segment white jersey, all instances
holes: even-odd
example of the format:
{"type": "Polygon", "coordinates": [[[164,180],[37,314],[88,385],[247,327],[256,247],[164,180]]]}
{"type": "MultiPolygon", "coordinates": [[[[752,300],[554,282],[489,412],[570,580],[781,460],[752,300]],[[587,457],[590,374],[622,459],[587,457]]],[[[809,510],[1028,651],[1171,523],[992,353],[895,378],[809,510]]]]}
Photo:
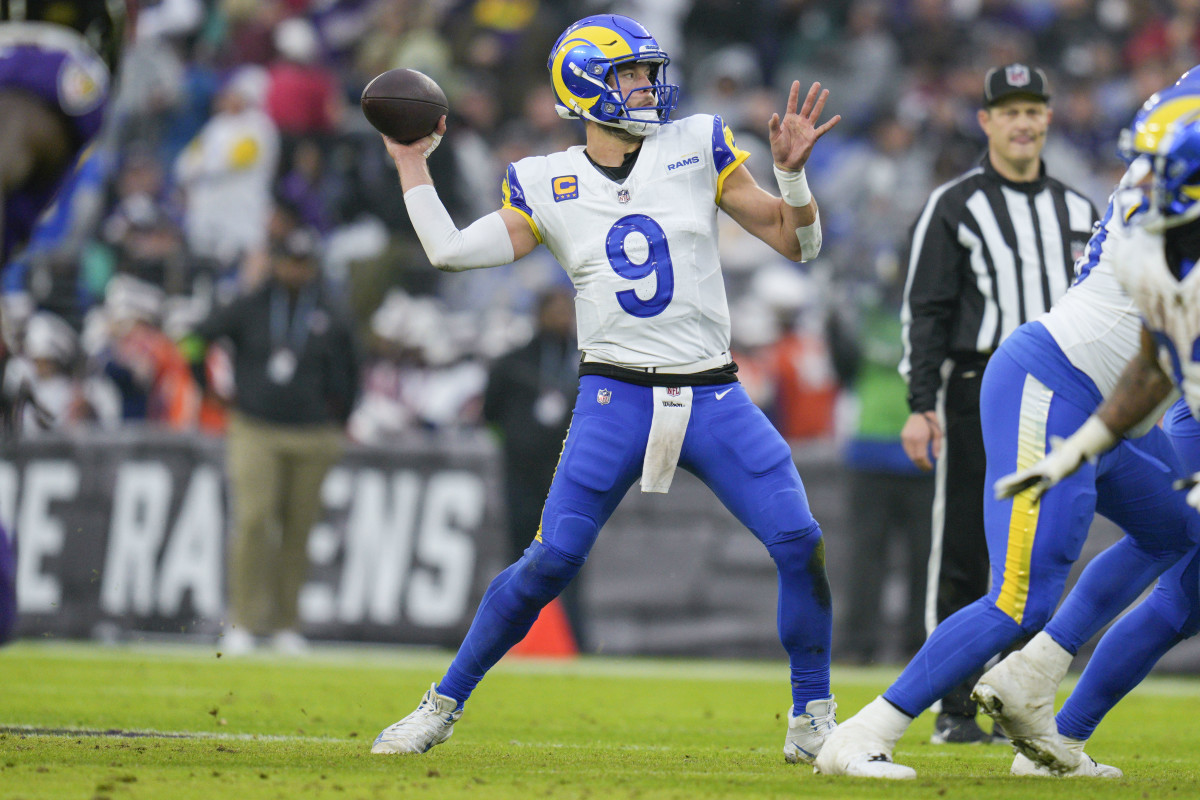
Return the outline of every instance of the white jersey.
{"type": "Polygon", "coordinates": [[[634,367],[667,367],[693,364],[725,354],[730,344],[729,313],[718,255],[717,212],[724,180],[749,154],[737,148],[719,116],[695,115],[665,125],[644,140],[636,164],[621,184],[605,176],[585,157],[583,145],[545,156],[527,158],[509,166],[503,188],[504,206],[525,214],[538,240],[546,245],[575,285],[579,350],[599,361],[634,367]]]}
{"type": "Polygon", "coordinates": [[[1114,252],[1117,277],[1136,303],[1145,324],[1157,340],[1160,366],[1171,377],[1181,392],[1194,417],[1200,418],[1200,348],[1196,344],[1200,336],[1200,269],[1193,269],[1180,280],[1175,277],[1166,260],[1163,234],[1146,232],[1140,225],[1132,224],[1114,232],[1114,252]]]}
{"type": "Polygon", "coordinates": [[[1038,321],[1048,330],[1070,362],[1093,380],[1103,397],[1109,395],[1126,365],[1139,350],[1141,323],[1136,303],[1124,290],[1115,276],[1111,229],[1122,224],[1113,218],[1112,200],[1076,267],[1078,273],[1075,283],[1038,321]]]}

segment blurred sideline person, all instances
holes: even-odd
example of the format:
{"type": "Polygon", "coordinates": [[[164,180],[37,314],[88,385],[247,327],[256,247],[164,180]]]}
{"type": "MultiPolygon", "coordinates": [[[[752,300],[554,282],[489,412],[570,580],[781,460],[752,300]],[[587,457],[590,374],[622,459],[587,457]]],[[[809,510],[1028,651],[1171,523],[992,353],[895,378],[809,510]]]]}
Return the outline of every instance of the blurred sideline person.
{"type": "Polygon", "coordinates": [[[220,340],[232,345],[235,389],[226,442],[228,471],[234,522],[227,563],[229,596],[228,623],[221,645],[224,652],[235,656],[254,649],[256,636],[270,636],[273,647],[289,655],[304,651],[308,645],[299,629],[298,597],[308,572],[307,540],[321,510],[320,489],[326,474],[341,456],[346,421],[356,399],[359,384],[358,353],[350,324],[325,290],[320,271],[318,241],[314,234],[301,228],[276,243],[271,254],[271,275],[258,289],[219,309],[198,325],[183,344],[193,365],[203,360],[206,344],[220,340]]]}
{"type": "MultiPolygon", "coordinates": [[[[1142,313],[1140,349],[1130,360],[1119,381],[1096,412],[1038,462],[998,480],[995,493],[1038,507],[1055,501],[1096,458],[1102,459],[1127,431],[1157,418],[1157,408],[1178,390],[1183,395],[1166,414],[1163,427],[1170,434],[1191,487],[1186,496],[1190,506],[1200,509],[1200,399],[1194,343],[1200,335],[1195,312],[1200,303],[1191,274],[1200,256],[1200,129],[1195,112],[1200,106],[1200,68],[1192,68],[1173,87],[1151,97],[1122,136],[1121,154],[1144,176],[1144,181],[1118,191],[1120,213],[1109,242],[1117,276],[1142,313]]],[[[1025,735],[1013,742],[1050,772],[1070,774],[1089,761],[1073,744],[1087,739],[1110,709],[1134,688],[1170,648],[1200,631],[1200,548],[1194,548],[1162,576],[1152,593],[1104,634],[1076,687],[1056,717],[1053,712],[1055,692],[1070,662],[1074,643],[1052,628],[985,674],[976,690],[993,700],[998,717],[1024,729],[1025,735]]],[[[1123,586],[1109,585],[1110,594],[1121,594],[1123,586]]],[[[1085,586],[1083,577],[1073,592],[1085,586]]]]}
{"type": "MultiPolygon", "coordinates": [[[[482,415],[498,435],[504,456],[505,493],[511,561],[518,561],[529,543],[529,531],[536,531],[571,419],[571,399],[577,390],[579,354],[576,346],[573,295],[563,287],[545,291],[537,298],[535,335],[528,343],[496,360],[490,368],[484,393],[482,415]]],[[[572,581],[562,593],[563,605],[580,649],[586,649],[586,631],[579,579],[572,581]]]]}
{"type": "MultiPolygon", "coordinates": [[[[83,150],[99,130],[124,37],[125,5],[121,0],[65,0],[61,2],[5,2],[0,5],[0,271],[27,242],[41,213],[49,206],[83,150]]],[[[15,542],[10,542],[8,533],[0,525],[0,644],[10,639],[16,623],[15,542]]],[[[4,321],[0,318],[0,336],[6,335],[4,321]]],[[[7,361],[8,346],[2,349],[7,361]]],[[[5,365],[0,359],[0,375],[5,365]]]]}
{"type": "Polygon", "coordinates": [[[905,455],[899,436],[907,417],[905,398],[908,388],[895,368],[902,356],[899,311],[903,275],[897,269],[860,293],[852,318],[845,318],[847,302],[829,318],[831,351],[839,354],[840,371],[855,400],[854,425],[843,454],[849,475],[846,514],[854,552],[873,555],[856,560],[836,652],[857,663],[866,664],[887,656],[884,649],[889,629],[885,588],[891,576],[902,578],[907,604],[896,626],[901,661],[912,657],[926,639],[924,622],[925,562],[929,551],[930,523],[929,513],[935,493],[932,475],[917,468],[905,455]]]}
{"type": "Polygon", "coordinates": [[[778,628],[790,660],[793,707],[784,746],[788,761],[810,761],[835,723],[829,682],[831,609],[822,538],[786,443],[738,384],[730,352],[729,316],[717,254],[716,219],[718,208],[792,261],[810,259],[820,250],[819,218],[803,169],[817,140],[841,119],[818,122],[828,96],[815,82],[801,105],[799,81],[793,82],[784,116],[773,115],[767,126],[782,200],[759,187],[743,164],[747,157],[719,116],[698,115],[672,120],[679,87],[666,82],[667,55],[639,22],[616,14],[582,18],[563,32],[547,61],[560,116],[584,119],[587,145],[510,164],[502,185],[503,207],[459,231],[434,190],[426,161],[445,129],[408,146],[384,138],[400,177],[409,216],[432,263],[448,272],[507,264],[544,243],[573,281],[581,362],[579,387],[570,430],[533,540],[521,558],[491,581],[459,652],[441,681],[433,685],[413,713],[379,733],[373,753],[421,753],[449,738],[471,693],[490,668],[527,633],[542,608],[561,592],[581,568],[608,516],[640,474],[642,491],[666,492],[677,465],[694,472],[767,547],[779,573],[778,628]]]}
{"type": "MultiPolygon", "coordinates": [[[[989,356],[1019,325],[1048,310],[1071,284],[1074,260],[1081,255],[1097,215],[1087,198],[1048,175],[1041,157],[1052,115],[1048,83],[1043,72],[1020,63],[991,69],[984,78],[983,107],[976,114],[989,146],[980,164],[934,191],[913,226],[902,310],[904,356],[899,369],[909,383],[909,415],[900,436],[908,457],[923,470],[937,467],[926,602],[926,632],[988,591],[988,550],[984,532],[983,500],[985,463],[979,411],[980,386],[989,356]]],[[[975,722],[977,707],[969,697],[976,674],[942,697],[932,741],[936,743],[969,743],[990,739],[975,722]]]]}
{"type": "MultiPolygon", "coordinates": [[[[992,586],[988,594],[950,616],[937,629],[892,686],[832,734],[816,764],[822,773],[881,778],[913,778],[914,770],[891,762],[893,749],[913,719],[949,687],[1022,638],[1034,635],[1025,650],[1039,654],[1052,650],[1064,676],[1073,653],[1134,600],[1144,588],[1194,546],[1200,536],[1200,520],[1172,485],[1180,467],[1170,439],[1155,424],[1157,413],[1112,449],[1077,472],[1068,486],[1036,503],[1030,493],[1011,501],[988,494],[984,502],[987,539],[992,567],[992,586]],[[1089,562],[1070,595],[1055,611],[1071,566],[1078,557],[1096,511],[1120,526],[1126,535],[1089,562]]],[[[1122,225],[1117,192],[1088,247],[1075,283],[1050,312],[1020,327],[1004,341],[989,362],[983,382],[980,406],[989,487],[999,476],[1040,458],[1052,440],[1075,429],[1119,382],[1123,365],[1139,350],[1140,325],[1135,301],[1121,287],[1112,245],[1122,225]]],[[[1071,775],[1120,778],[1121,770],[1098,764],[1083,754],[1084,739],[1058,743],[1063,756],[1073,755],[1071,775]]],[[[1011,766],[1015,775],[1051,774],[1023,754],[1028,727],[1020,718],[1001,716],[999,722],[1022,752],[1011,766]]],[[[974,691],[990,714],[997,706],[990,694],[979,692],[989,679],[986,674],[974,691]]],[[[1053,686],[1047,703],[1053,707],[1053,686]]]]}

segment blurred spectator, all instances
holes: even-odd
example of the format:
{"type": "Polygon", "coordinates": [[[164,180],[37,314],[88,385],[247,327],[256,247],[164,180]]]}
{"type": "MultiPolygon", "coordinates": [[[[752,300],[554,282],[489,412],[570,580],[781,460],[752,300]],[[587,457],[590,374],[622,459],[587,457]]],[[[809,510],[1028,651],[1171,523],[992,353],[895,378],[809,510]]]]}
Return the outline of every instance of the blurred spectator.
{"type": "Polygon", "coordinates": [[[298,596],[307,574],[307,539],[320,511],[320,489],[327,471],[341,456],[344,425],[358,393],[358,354],[351,327],[322,284],[317,236],[308,230],[296,230],[274,246],[269,279],[256,290],[215,311],[184,340],[184,348],[193,364],[203,360],[208,342],[225,341],[232,347],[235,392],[227,437],[227,466],[233,509],[234,531],[228,560],[229,626],[224,633],[223,650],[230,655],[244,653],[255,647],[255,636],[271,636],[274,647],[292,655],[308,647],[299,629],[298,596]]]}
{"type": "MultiPolygon", "coordinates": [[[[573,294],[567,288],[557,288],[539,295],[536,311],[536,330],[531,341],[495,361],[489,368],[481,415],[498,436],[504,456],[505,495],[511,560],[517,561],[540,529],[542,510],[570,424],[572,399],[577,392],[579,355],[576,348],[573,294]]],[[[586,649],[586,620],[581,601],[582,587],[577,579],[561,596],[579,648],[586,649]]]]}
{"type": "Polygon", "coordinates": [[[142,421],[176,430],[194,430],[200,412],[201,396],[190,367],[178,350],[174,341],[160,328],[165,306],[165,296],[161,288],[127,275],[116,275],[109,281],[104,306],[93,313],[84,334],[94,361],[113,382],[121,393],[122,417],[128,421],[142,421]]]}
{"type": "Polygon", "coordinates": [[[403,67],[423,72],[443,84],[449,76],[451,58],[450,47],[436,28],[443,10],[442,4],[423,2],[419,0],[380,0],[371,11],[371,22],[355,53],[355,67],[364,82],[387,70],[403,67]]]}
{"type": "Polygon", "coordinates": [[[81,365],[77,334],[65,320],[49,312],[38,312],[30,319],[25,330],[23,354],[32,366],[31,390],[41,408],[26,406],[22,426],[25,434],[35,434],[47,423],[52,430],[64,430],[92,425],[106,429],[114,429],[121,421],[121,400],[115,385],[104,376],[77,376],[77,367],[81,365]]]}
{"type": "Polygon", "coordinates": [[[268,69],[269,78],[265,96],[265,109],[285,138],[331,134],[336,130],[344,114],[344,104],[336,74],[322,63],[320,45],[313,24],[301,17],[293,17],[280,23],[274,32],[274,41],[279,57],[268,69]]]}
{"type": "Polygon", "coordinates": [[[789,443],[831,436],[834,432],[834,412],[839,390],[839,385],[820,321],[814,282],[791,265],[760,269],[753,282],[754,292],[776,323],[779,333],[760,353],[757,360],[773,387],[771,402],[764,408],[775,426],[789,443]]]}
{"type": "Polygon", "coordinates": [[[275,57],[274,30],[291,12],[284,0],[218,0],[222,15],[228,25],[222,62],[227,65],[236,66],[251,64],[265,66],[275,57]]]}
{"type": "Polygon", "coordinates": [[[212,259],[226,272],[243,254],[264,247],[273,183],[276,174],[279,144],[276,126],[261,109],[266,77],[261,68],[245,67],[236,71],[218,95],[217,112],[175,163],[175,174],[186,194],[185,232],[189,249],[196,256],[212,259]]]}
{"type": "Polygon", "coordinates": [[[103,231],[105,239],[115,245],[114,260],[114,272],[128,275],[155,286],[171,295],[190,294],[192,290],[192,263],[185,247],[183,234],[178,225],[150,195],[139,193],[126,197],[106,222],[103,231]]]}
{"type": "Polygon", "coordinates": [[[835,306],[839,310],[830,316],[834,350],[850,354],[846,382],[853,388],[853,418],[843,457],[850,474],[846,534],[852,538],[852,552],[872,554],[870,558],[858,559],[847,588],[848,604],[837,637],[838,657],[862,664],[882,659],[907,661],[925,640],[924,610],[926,563],[929,553],[934,482],[931,475],[922,472],[906,457],[899,436],[907,417],[907,385],[897,370],[903,351],[900,335],[900,291],[902,287],[898,264],[891,264],[891,278],[881,281],[882,290],[869,285],[835,306]],[[904,606],[894,606],[890,589],[894,582],[903,587],[904,606]]]}
{"type": "Polygon", "coordinates": [[[291,206],[303,225],[324,234],[330,230],[332,221],[327,199],[334,192],[329,189],[330,180],[333,176],[325,167],[322,151],[317,141],[307,137],[295,141],[288,170],[279,180],[276,194],[277,204],[281,200],[291,206]]]}
{"type": "Polygon", "coordinates": [[[371,318],[372,359],[364,374],[362,401],[350,421],[349,432],[358,441],[377,444],[406,433],[453,429],[464,425],[477,423],[486,370],[478,361],[465,356],[462,340],[458,339],[442,304],[431,297],[411,297],[402,291],[392,290],[371,318]]]}

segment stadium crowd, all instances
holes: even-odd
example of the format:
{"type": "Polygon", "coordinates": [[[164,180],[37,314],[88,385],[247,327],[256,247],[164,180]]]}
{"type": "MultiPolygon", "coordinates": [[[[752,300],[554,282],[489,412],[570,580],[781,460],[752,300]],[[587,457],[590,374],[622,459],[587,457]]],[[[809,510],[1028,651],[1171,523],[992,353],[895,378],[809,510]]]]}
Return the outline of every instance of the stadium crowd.
{"type": "Polygon", "coordinates": [[[543,56],[562,26],[581,15],[611,10],[642,18],[685,71],[681,115],[698,108],[717,110],[734,130],[760,183],[770,185],[764,122],[794,76],[822,81],[844,121],[807,169],[823,200],[825,248],[818,262],[798,268],[728,223],[721,238],[741,380],[790,440],[853,432],[854,402],[841,404],[871,343],[859,341],[863,318],[896,303],[907,230],[928,192],[978,159],[984,144],[974,119],[980,75],[988,65],[1024,60],[1050,71],[1056,112],[1045,157],[1055,175],[1101,202],[1116,176],[1115,133],[1148,94],[1200,58],[1200,12],[1193,3],[1144,0],[912,0],[906,3],[697,0],[550,3],[533,0],[207,0],[163,0],[143,6],[105,131],[30,246],[5,277],[3,299],[11,336],[54,401],[56,426],[144,421],[182,429],[223,430],[218,395],[230,391],[227,364],[210,357],[205,382],[169,344],[210,311],[263,279],[272,245],[298,227],[320,232],[324,277],[347,303],[368,346],[363,395],[349,431],[359,441],[378,442],[392,435],[478,424],[487,363],[528,339],[536,296],[567,280],[545,251],[466,281],[432,270],[411,231],[391,164],[355,102],[363,87],[377,73],[400,65],[425,71],[450,97],[449,135],[431,166],[452,215],[466,221],[496,206],[504,164],[580,141],[581,128],[556,119],[543,56]]]}
{"type": "MultiPolygon", "coordinates": [[[[450,109],[447,139],[429,164],[445,205],[460,225],[497,207],[506,164],[583,141],[583,126],[558,120],[544,62],[557,34],[579,16],[612,11],[644,22],[671,56],[670,80],[683,86],[679,117],[698,111],[718,112],[752,156],[746,164],[762,186],[774,185],[765,125],[794,78],[819,81],[831,92],[829,111],[844,118],[806,166],[822,207],[824,247],[818,260],[796,266],[722,215],[720,240],[740,382],[790,442],[834,441],[861,492],[897,485],[912,504],[884,519],[866,519],[860,503],[847,509],[860,547],[868,530],[886,531],[892,550],[873,575],[862,573],[847,620],[874,619],[884,576],[907,576],[901,650],[914,651],[925,635],[919,600],[928,545],[930,479],[910,466],[899,445],[908,389],[896,370],[900,355],[899,315],[909,228],[932,190],[977,162],[987,145],[976,121],[981,75],[996,63],[1027,62],[1049,73],[1054,113],[1044,157],[1052,174],[1101,205],[1120,172],[1116,135],[1145,97],[1200,60],[1200,7],[1187,0],[831,0],[629,0],[625,2],[506,0],[162,0],[141,4],[134,41],[126,48],[106,125],[26,249],[7,269],[0,285],[6,343],[16,351],[2,391],[24,402],[22,432],[145,424],[223,436],[228,428],[234,369],[227,352],[177,346],[203,319],[265,281],[283,242],[297,229],[317,234],[323,280],[352,314],[366,358],[347,432],[354,441],[376,445],[404,436],[447,435],[485,424],[489,368],[533,337],[539,300],[570,284],[545,247],[513,264],[464,277],[433,270],[410,225],[393,164],[356,103],[373,76],[400,65],[426,72],[447,91],[450,109]]],[[[881,655],[874,625],[849,625],[841,656],[866,662],[881,655]]]]}

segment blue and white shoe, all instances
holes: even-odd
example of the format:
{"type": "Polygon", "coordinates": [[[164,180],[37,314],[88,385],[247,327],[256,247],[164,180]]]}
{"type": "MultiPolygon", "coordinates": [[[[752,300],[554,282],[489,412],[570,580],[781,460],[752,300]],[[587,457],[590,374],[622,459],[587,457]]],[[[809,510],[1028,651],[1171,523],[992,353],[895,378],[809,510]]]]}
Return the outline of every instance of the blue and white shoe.
{"type": "Polygon", "coordinates": [[[836,716],[836,703],[832,695],[824,699],[810,701],[806,704],[804,713],[795,716],[793,705],[788,711],[788,729],[783,750],[787,762],[812,764],[819,753],[829,733],[837,727],[836,716]]]}
{"type": "Polygon", "coordinates": [[[463,715],[456,699],[441,695],[436,690],[436,684],[432,684],[416,710],[401,720],[389,726],[378,735],[371,748],[372,754],[420,754],[449,739],[453,732],[453,725],[463,715]]]}

